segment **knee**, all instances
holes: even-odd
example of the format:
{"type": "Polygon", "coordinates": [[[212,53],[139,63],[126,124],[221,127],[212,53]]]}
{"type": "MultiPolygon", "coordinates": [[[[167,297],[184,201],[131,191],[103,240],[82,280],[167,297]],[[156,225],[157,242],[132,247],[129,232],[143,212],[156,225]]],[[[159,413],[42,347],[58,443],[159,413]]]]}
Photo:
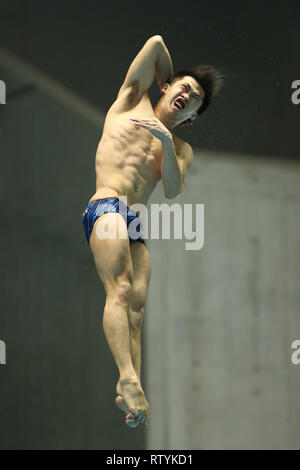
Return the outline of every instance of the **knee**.
{"type": "Polygon", "coordinates": [[[116,301],[129,303],[132,289],[132,280],[130,276],[124,275],[123,276],[119,276],[115,281],[112,289],[110,297],[113,297],[116,301]]]}
{"type": "Polygon", "coordinates": [[[144,306],[146,301],[147,291],[147,287],[146,283],[142,282],[138,282],[136,280],[133,284],[130,294],[130,311],[135,312],[141,316],[143,316],[144,312],[144,306]]]}

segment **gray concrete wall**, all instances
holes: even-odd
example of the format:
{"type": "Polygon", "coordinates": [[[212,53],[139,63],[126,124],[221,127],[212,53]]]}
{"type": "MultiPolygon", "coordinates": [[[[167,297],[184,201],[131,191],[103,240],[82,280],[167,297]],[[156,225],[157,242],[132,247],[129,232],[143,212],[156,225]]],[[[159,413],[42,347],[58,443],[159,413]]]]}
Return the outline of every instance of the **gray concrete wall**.
{"type": "MultiPolygon", "coordinates": [[[[148,397],[152,412],[152,424],[147,435],[147,448],[155,449],[300,449],[299,421],[300,417],[300,367],[291,363],[291,341],[300,338],[300,307],[299,277],[300,234],[299,227],[300,195],[299,182],[300,166],[295,163],[243,156],[197,152],[184,194],[168,203],[204,203],[205,239],[203,250],[186,252],[183,240],[168,240],[151,241],[152,274],[145,322],[147,383],[148,397]]],[[[154,194],[151,202],[162,203],[163,197],[161,185],[154,194]]]]}
{"type": "Polygon", "coordinates": [[[95,189],[94,158],[101,129],[69,108],[61,104],[38,88],[29,86],[30,82],[1,69],[0,76],[6,82],[9,99],[7,104],[0,107],[0,150],[1,264],[0,339],[6,343],[6,364],[0,366],[0,448],[6,449],[144,449],[145,435],[143,429],[131,430],[124,424],[124,415],[114,404],[115,390],[118,374],[103,333],[102,318],[104,295],[84,233],[81,218],[85,206],[95,189]]]}

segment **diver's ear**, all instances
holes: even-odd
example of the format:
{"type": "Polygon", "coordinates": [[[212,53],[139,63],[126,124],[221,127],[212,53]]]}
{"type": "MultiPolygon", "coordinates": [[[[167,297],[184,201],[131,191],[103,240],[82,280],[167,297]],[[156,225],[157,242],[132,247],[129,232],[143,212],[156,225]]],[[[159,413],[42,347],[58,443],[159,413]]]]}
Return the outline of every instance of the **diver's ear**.
{"type": "Polygon", "coordinates": [[[163,94],[167,91],[170,86],[170,84],[166,82],[160,89],[161,93],[162,94],[163,94]]]}
{"type": "Polygon", "coordinates": [[[191,116],[192,117],[185,120],[181,123],[178,125],[182,127],[188,126],[193,124],[196,119],[197,119],[198,115],[199,114],[195,113],[191,116]]]}
{"type": "Polygon", "coordinates": [[[180,123],[179,126],[184,127],[192,124],[192,120],[193,119],[189,118],[185,120],[180,123]]]}

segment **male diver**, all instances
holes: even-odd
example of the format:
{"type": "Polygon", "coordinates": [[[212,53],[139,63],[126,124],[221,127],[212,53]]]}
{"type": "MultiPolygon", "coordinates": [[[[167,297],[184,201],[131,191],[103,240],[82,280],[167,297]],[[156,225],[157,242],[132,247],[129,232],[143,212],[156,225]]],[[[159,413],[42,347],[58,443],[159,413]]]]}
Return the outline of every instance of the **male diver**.
{"type": "Polygon", "coordinates": [[[192,147],[173,133],[175,126],[191,125],[208,107],[214,94],[219,90],[222,78],[218,71],[209,65],[200,65],[173,73],[172,60],[161,35],[156,35],[148,39],[131,64],[116,100],[108,111],[95,159],[96,179],[96,192],[91,198],[82,216],[85,231],[99,276],[105,288],[106,300],[103,316],[103,326],[105,335],[119,372],[119,379],[116,386],[117,395],[115,402],[126,414],[126,424],[130,427],[136,427],[140,422],[148,425],[150,416],[150,409],[141,384],[141,330],[143,321],[144,309],[151,272],[149,253],[142,235],[141,224],[137,213],[129,208],[136,203],[146,204],[158,181],[162,180],[165,197],[171,199],[182,193],[193,158],[192,147]],[[98,237],[97,225],[104,221],[115,225],[120,236],[109,238],[98,237]],[[153,108],[147,92],[156,78],[161,92],[160,99],[153,108]],[[140,236],[133,238],[128,231],[129,223],[135,220],[140,228],[140,236]],[[127,205],[120,200],[122,196],[127,196],[127,205]]]}

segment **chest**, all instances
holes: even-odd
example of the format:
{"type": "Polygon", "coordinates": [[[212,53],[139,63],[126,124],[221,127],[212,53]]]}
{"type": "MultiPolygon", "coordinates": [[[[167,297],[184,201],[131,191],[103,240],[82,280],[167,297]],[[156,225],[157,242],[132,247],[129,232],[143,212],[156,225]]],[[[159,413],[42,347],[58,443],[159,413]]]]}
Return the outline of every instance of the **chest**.
{"type": "MultiPolygon", "coordinates": [[[[163,158],[163,147],[162,142],[158,139],[148,130],[144,128],[136,126],[129,118],[132,117],[139,119],[156,117],[147,91],[140,100],[128,109],[127,105],[119,99],[112,105],[107,114],[103,131],[103,138],[104,142],[110,142],[115,144],[124,156],[138,156],[141,164],[155,169],[160,171],[162,156],[163,158]]],[[[173,133],[173,140],[175,151],[177,151],[178,143],[177,138],[173,133]]]]}

